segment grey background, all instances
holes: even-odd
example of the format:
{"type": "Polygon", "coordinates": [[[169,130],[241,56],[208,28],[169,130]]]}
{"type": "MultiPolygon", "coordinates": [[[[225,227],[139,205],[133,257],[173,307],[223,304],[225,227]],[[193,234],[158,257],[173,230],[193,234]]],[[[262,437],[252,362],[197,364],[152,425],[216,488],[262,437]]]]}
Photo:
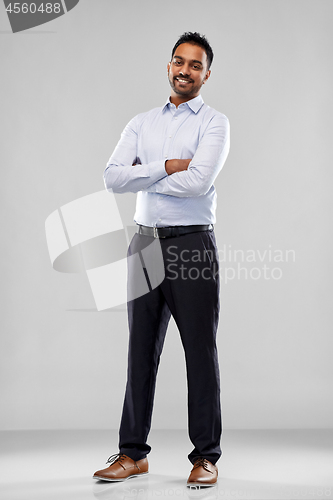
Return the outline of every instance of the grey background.
{"type": "MultiPolygon", "coordinates": [[[[52,211],[75,199],[103,189],[102,172],[126,122],[136,114],[163,104],[169,95],[166,67],[174,42],[186,30],[205,32],[215,51],[211,78],[203,90],[204,101],[228,116],[231,123],[231,153],[217,181],[218,205],[216,232],[220,248],[295,251],[296,261],[277,264],[283,271],[282,279],[236,279],[221,285],[221,316],[218,340],[221,369],[224,428],[330,428],[333,420],[332,384],[331,285],[332,136],[332,86],[333,2],[329,0],[222,0],[132,1],[82,0],[70,13],[33,30],[12,35],[4,8],[0,5],[1,95],[1,192],[2,216],[1,275],[2,324],[1,329],[1,429],[118,428],[125,384],[128,334],[125,311],[96,313],[86,276],[55,273],[49,262],[43,222],[52,211]]],[[[187,424],[184,358],[176,327],[170,325],[159,373],[153,421],[154,428],[185,428],[187,424]]],[[[246,263],[247,268],[262,267],[263,263],[246,263]]]]}

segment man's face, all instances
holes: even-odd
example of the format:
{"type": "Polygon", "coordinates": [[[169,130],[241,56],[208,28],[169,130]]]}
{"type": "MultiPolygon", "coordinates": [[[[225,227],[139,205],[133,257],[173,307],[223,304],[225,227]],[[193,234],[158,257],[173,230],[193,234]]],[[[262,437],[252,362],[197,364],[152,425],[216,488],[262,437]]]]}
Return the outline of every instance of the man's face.
{"type": "Polygon", "coordinates": [[[183,97],[185,101],[193,98],[199,95],[202,85],[206,82],[210,75],[210,70],[207,69],[207,56],[205,50],[199,46],[188,43],[183,43],[177,47],[172,60],[167,67],[169,80],[174,96],[183,97]]]}

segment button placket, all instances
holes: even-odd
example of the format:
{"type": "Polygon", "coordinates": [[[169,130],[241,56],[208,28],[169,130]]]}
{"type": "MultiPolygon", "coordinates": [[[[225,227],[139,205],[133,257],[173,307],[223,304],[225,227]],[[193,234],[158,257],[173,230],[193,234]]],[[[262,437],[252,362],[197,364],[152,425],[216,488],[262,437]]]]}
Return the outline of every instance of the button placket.
{"type": "Polygon", "coordinates": [[[172,140],[174,139],[176,132],[180,125],[179,121],[175,121],[179,119],[178,118],[179,113],[179,109],[177,108],[171,120],[170,120],[166,135],[167,136],[166,145],[164,152],[164,155],[165,159],[170,158],[171,146],[172,140]]]}

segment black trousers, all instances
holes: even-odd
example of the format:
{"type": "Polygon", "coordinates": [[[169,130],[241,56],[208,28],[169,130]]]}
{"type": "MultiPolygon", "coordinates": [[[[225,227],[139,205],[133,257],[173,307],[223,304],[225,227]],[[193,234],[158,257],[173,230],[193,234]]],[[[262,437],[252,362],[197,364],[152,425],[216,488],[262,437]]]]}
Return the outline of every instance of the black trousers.
{"type": "MultiPolygon", "coordinates": [[[[217,249],[213,231],[205,231],[159,240],[164,261],[165,277],[161,284],[143,295],[128,302],[129,342],[127,383],[119,435],[119,450],[136,461],[144,458],[151,449],[147,442],[150,429],[157,372],[169,319],[173,316],[179,330],[186,360],[188,395],[188,416],[189,436],[194,448],[188,457],[193,464],[197,457],[203,457],[215,464],[221,455],[220,442],[222,429],[220,401],[220,382],[216,339],[219,311],[219,282],[217,249]]],[[[129,248],[129,255],[133,255],[151,244],[154,239],[147,236],[135,234],[129,248]]],[[[129,271],[129,281],[130,287],[136,281],[135,270],[129,271]]]]}

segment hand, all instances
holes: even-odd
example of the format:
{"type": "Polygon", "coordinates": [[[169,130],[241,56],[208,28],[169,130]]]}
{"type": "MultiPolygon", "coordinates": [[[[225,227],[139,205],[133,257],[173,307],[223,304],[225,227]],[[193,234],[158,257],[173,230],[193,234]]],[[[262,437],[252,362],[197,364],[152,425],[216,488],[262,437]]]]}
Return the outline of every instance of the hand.
{"type": "Polygon", "coordinates": [[[191,159],[170,159],[172,160],[167,160],[165,163],[165,169],[168,175],[172,175],[174,173],[182,171],[187,170],[189,163],[193,160],[191,159]]]}
{"type": "Polygon", "coordinates": [[[141,166],[141,161],[139,157],[136,157],[134,161],[133,162],[132,166],[135,166],[140,164],[141,166]]]}

